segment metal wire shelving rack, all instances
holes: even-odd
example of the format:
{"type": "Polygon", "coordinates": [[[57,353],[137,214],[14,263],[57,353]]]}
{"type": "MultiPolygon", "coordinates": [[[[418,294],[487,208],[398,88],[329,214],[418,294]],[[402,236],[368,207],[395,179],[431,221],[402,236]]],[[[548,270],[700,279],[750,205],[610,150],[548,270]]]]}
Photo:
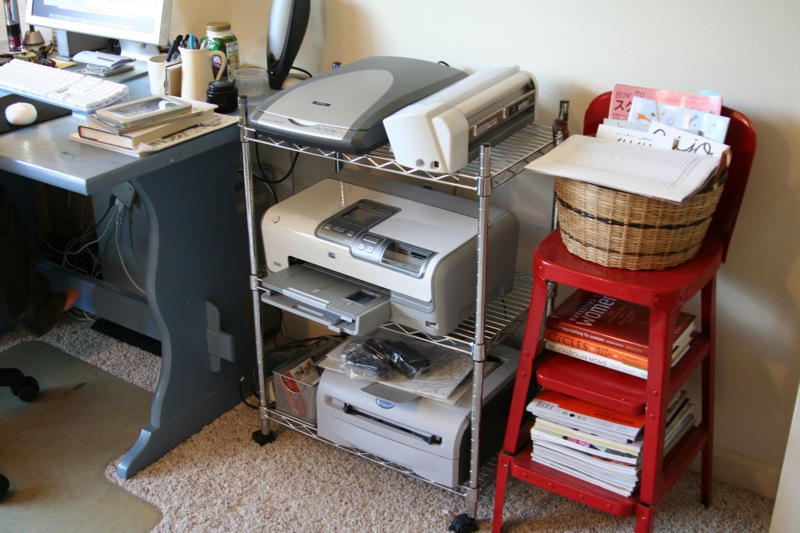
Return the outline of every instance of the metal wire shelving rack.
{"type": "MultiPolygon", "coordinates": [[[[465,496],[467,512],[459,517],[474,520],[477,510],[480,482],[486,475],[486,466],[482,469],[479,463],[478,450],[483,392],[483,364],[489,351],[525,321],[533,282],[530,275],[516,273],[513,290],[491,301],[486,300],[486,262],[490,198],[493,190],[520,174],[528,163],[548,152],[565,137],[567,109],[562,102],[561,117],[550,127],[533,124],[526,125],[498,143],[480,145],[473,150],[475,156],[468,165],[454,173],[440,174],[404,167],[395,161],[389,144],[365,154],[357,155],[303,145],[266,135],[255,128],[249,120],[246,97],[240,100],[240,135],[243,151],[246,212],[251,261],[250,286],[252,290],[258,360],[259,409],[261,428],[252,435],[261,444],[272,441],[270,422],[289,428],[400,472],[465,496]],[[260,145],[283,149],[335,161],[338,167],[345,165],[367,169],[388,177],[407,177],[473,191],[477,198],[477,252],[478,278],[476,290],[476,312],[448,335],[435,337],[396,323],[383,324],[382,328],[427,342],[448,347],[471,357],[473,362],[472,382],[470,475],[467,482],[456,487],[447,487],[423,478],[406,468],[369,453],[330,442],[318,435],[313,425],[275,410],[268,402],[267,385],[271,378],[264,364],[264,346],[261,330],[261,278],[267,273],[258,256],[252,169],[253,150],[260,145]]],[[[469,524],[460,531],[475,531],[469,524]]]]}

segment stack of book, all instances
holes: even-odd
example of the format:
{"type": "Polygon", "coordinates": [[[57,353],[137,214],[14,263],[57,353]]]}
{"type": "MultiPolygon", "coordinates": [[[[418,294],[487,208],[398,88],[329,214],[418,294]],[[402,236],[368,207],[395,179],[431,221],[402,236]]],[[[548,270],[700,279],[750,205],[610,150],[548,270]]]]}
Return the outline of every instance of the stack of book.
{"type": "Polygon", "coordinates": [[[193,101],[191,102],[168,96],[153,96],[98,109],[95,113],[88,115],[86,121],[78,126],[78,131],[70,136],[72,140],[138,157],[148,154],[208,132],[237,122],[238,118],[215,113],[216,105],[193,101]]]}
{"type": "MultiPolygon", "coordinates": [[[[641,466],[642,432],[645,420],[644,415],[634,416],[601,407],[552,390],[542,389],[526,408],[537,418],[531,429],[533,461],[573,476],[622,496],[630,496],[638,485],[641,466]]],[[[684,391],[680,391],[670,403],[665,438],[665,455],[694,426],[693,404],[684,391]]]]}
{"type": "MultiPolygon", "coordinates": [[[[647,307],[583,290],[577,290],[556,308],[546,320],[544,335],[544,344],[547,349],[642,378],[647,379],[649,348],[649,311],[647,307]]],[[[696,316],[682,311],[678,317],[674,332],[675,338],[672,348],[672,366],[678,363],[689,348],[695,328],[696,316]]]]}

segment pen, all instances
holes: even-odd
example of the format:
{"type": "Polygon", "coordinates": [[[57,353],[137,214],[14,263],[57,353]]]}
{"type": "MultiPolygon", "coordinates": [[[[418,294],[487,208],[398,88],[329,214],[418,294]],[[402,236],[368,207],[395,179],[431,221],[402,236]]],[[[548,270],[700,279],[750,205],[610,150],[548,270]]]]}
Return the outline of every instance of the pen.
{"type": "Polygon", "coordinates": [[[178,35],[172,43],[167,53],[166,62],[170,62],[177,51],[179,46],[183,40],[183,35],[178,35]]]}
{"type": "Polygon", "coordinates": [[[197,40],[194,34],[190,33],[188,36],[188,48],[191,49],[197,49],[197,40]]]}

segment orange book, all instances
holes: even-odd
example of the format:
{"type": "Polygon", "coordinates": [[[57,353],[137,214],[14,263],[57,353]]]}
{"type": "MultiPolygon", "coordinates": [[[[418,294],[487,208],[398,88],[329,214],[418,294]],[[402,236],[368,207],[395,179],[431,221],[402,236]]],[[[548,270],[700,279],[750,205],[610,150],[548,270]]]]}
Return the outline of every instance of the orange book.
{"type": "Polygon", "coordinates": [[[586,338],[545,328],[544,332],[544,336],[546,340],[561,344],[609,358],[646,370],[648,367],[648,356],[628,351],[608,345],[605,345],[586,338]]]}
{"type": "MultiPolygon", "coordinates": [[[[649,309],[644,306],[583,290],[577,290],[555,308],[546,321],[546,326],[552,330],[582,338],[595,344],[604,345],[627,352],[641,354],[645,356],[649,353],[648,336],[649,309]]],[[[695,316],[685,312],[680,312],[675,326],[673,350],[684,342],[694,328],[695,316]]]]}

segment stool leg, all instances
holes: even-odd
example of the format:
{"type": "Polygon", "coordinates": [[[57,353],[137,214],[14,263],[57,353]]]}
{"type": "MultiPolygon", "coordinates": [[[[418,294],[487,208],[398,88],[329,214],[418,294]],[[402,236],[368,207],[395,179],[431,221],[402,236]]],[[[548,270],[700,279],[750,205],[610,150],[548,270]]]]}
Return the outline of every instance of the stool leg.
{"type": "Polygon", "coordinates": [[[652,533],[654,529],[654,518],[655,510],[653,507],[643,504],[638,504],[636,507],[636,521],[634,529],[635,533],[652,533]]]}
{"type": "Polygon", "coordinates": [[[702,411],[702,421],[708,428],[707,438],[701,453],[701,500],[706,507],[711,506],[712,476],[713,467],[714,405],[716,326],[716,279],[714,276],[706,285],[701,292],[701,328],[707,334],[709,341],[709,353],[701,365],[702,411]]]}
{"type": "Polygon", "coordinates": [[[501,452],[498,456],[498,462],[496,480],[494,507],[492,523],[492,533],[500,533],[502,528],[502,519],[506,487],[510,469],[511,457],[501,452]]]}

